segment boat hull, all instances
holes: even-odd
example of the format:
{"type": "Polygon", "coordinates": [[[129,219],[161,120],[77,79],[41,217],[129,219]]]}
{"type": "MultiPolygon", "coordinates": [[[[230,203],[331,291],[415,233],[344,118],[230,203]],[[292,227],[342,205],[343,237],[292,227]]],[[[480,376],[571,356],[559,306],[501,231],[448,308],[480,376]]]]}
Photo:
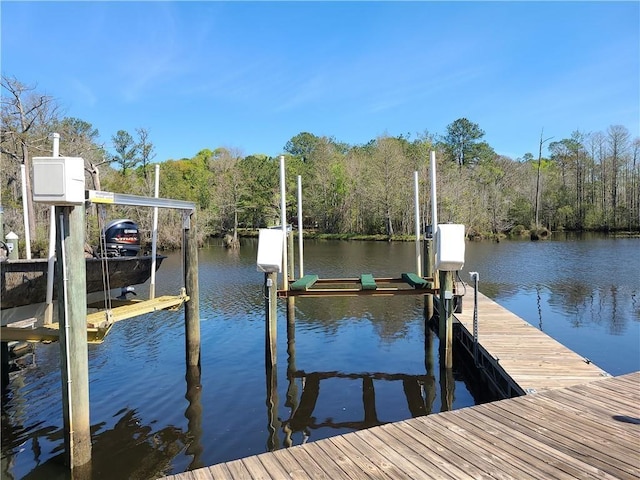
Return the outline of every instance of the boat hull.
{"type": "MultiPolygon", "coordinates": [[[[47,259],[33,259],[31,260],[8,260],[0,262],[0,306],[2,310],[45,302],[47,281],[48,264],[47,259]]],[[[109,258],[106,263],[110,289],[145,283],[151,276],[152,256],[132,256],[130,257],[117,257],[109,258]]],[[[104,291],[103,274],[103,260],[95,258],[86,258],[86,276],[87,294],[104,291]]],[[[162,261],[166,257],[158,255],[156,259],[156,270],[158,269],[162,261]]],[[[57,290],[54,285],[53,297],[57,299],[57,290]]]]}

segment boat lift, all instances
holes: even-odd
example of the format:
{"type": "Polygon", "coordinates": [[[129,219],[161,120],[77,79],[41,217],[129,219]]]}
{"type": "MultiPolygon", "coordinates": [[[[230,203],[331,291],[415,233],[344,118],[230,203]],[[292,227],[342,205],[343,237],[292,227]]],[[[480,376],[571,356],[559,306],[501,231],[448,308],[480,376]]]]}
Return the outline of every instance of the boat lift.
{"type": "Polygon", "coordinates": [[[380,296],[437,294],[438,290],[431,287],[434,278],[428,277],[422,277],[415,273],[402,273],[400,277],[381,277],[375,278],[370,274],[362,274],[357,278],[330,278],[322,279],[315,275],[306,275],[294,281],[289,279],[289,290],[278,290],[278,297],[289,297],[304,296],[311,297],[334,296],[380,296]]]}
{"type": "MultiPolygon", "coordinates": [[[[102,302],[97,302],[87,306],[96,309],[103,309],[87,315],[87,343],[102,343],[114,323],[149,313],[161,310],[176,310],[184,303],[190,300],[184,287],[178,295],[166,295],[145,300],[133,299],[122,300],[114,299],[109,300],[112,308],[104,309],[102,302]]],[[[168,208],[179,209],[184,212],[183,226],[188,227],[190,213],[195,212],[195,203],[186,201],[153,197],[148,197],[102,191],[87,190],[85,196],[87,203],[122,205],[159,208],[168,208]]],[[[31,326],[31,328],[25,328],[6,326],[0,330],[3,341],[52,342],[60,339],[60,327],[58,321],[42,326],[31,326]]]]}
{"type": "MultiPolygon", "coordinates": [[[[58,336],[60,348],[60,367],[62,387],[62,401],[64,449],[63,461],[71,470],[88,466],[91,460],[91,425],[89,411],[89,377],[87,340],[86,263],[83,257],[86,202],[181,209],[183,213],[183,244],[184,286],[186,293],[179,302],[185,304],[185,360],[188,368],[199,367],[200,361],[199,288],[198,284],[197,243],[195,216],[196,212],[195,204],[190,202],[97,191],[85,189],[84,159],[77,157],[60,157],[57,146],[54,140],[54,157],[33,157],[33,201],[51,205],[51,217],[60,219],[56,229],[56,256],[60,261],[56,270],[56,280],[61,287],[58,302],[60,306],[58,336]]],[[[158,299],[149,300],[155,306],[147,305],[152,311],[162,307],[158,299]]],[[[111,317],[107,313],[104,319],[107,331],[114,318],[113,311],[111,317]]],[[[3,327],[0,331],[3,341],[8,340],[3,327]]]]}

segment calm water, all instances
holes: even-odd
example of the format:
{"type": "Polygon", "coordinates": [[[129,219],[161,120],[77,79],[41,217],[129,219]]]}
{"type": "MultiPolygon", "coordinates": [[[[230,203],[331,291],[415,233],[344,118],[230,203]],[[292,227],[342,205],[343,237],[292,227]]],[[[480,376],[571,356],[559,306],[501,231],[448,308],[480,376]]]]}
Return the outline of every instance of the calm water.
{"type": "MultiPolygon", "coordinates": [[[[200,302],[202,346],[201,388],[185,376],[183,312],[161,312],[116,324],[102,345],[89,345],[90,390],[93,445],[93,479],[152,478],[348,432],[360,428],[446,409],[450,401],[455,409],[482,401],[470,388],[470,374],[459,367],[452,378],[439,375],[436,338],[426,342],[421,300],[417,297],[375,298],[297,298],[295,341],[287,341],[284,301],[279,301],[278,364],[274,371],[265,370],[263,276],[255,270],[256,243],[247,241],[240,252],[229,252],[215,245],[200,251],[200,302]],[[453,386],[453,398],[440,394],[449,381],[453,386]]],[[[640,240],[597,237],[557,238],[543,242],[468,243],[463,280],[468,280],[468,270],[479,271],[481,291],[614,375],[640,370],[640,240]]],[[[57,462],[63,447],[58,344],[37,346],[37,366],[14,377],[2,400],[2,479],[39,479],[68,478],[57,462]]],[[[305,242],[305,271],[325,277],[354,276],[362,272],[387,277],[413,270],[413,243],[361,242],[305,242]]],[[[179,254],[171,254],[158,273],[158,294],[175,294],[180,287],[181,269],[179,254]]]]}

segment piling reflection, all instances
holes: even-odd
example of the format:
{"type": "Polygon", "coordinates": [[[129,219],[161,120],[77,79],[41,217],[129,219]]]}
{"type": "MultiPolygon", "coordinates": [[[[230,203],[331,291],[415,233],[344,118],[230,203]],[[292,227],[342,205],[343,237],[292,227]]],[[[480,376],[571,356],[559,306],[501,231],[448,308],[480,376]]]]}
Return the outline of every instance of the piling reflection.
{"type": "Polygon", "coordinates": [[[305,443],[311,436],[311,431],[322,428],[359,430],[388,423],[378,416],[375,383],[384,382],[400,382],[411,416],[416,417],[431,414],[436,395],[435,378],[433,374],[433,335],[428,328],[425,340],[425,366],[427,373],[423,375],[379,372],[373,373],[346,373],[337,371],[321,372],[306,372],[296,368],[295,310],[294,305],[287,305],[287,390],[285,404],[290,415],[285,421],[278,417],[277,371],[275,367],[266,362],[267,388],[267,411],[269,436],[267,442],[268,451],[293,445],[292,434],[301,433],[301,443],[305,443]],[[331,417],[320,420],[314,415],[319,400],[322,380],[337,379],[348,381],[360,381],[362,394],[362,417],[344,421],[336,421],[331,417]],[[278,434],[280,428],[284,435],[281,445],[278,434]]]}
{"type": "MultiPolygon", "coordinates": [[[[287,376],[288,385],[285,404],[290,416],[283,421],[278,416],[277,372],[275,367],[266,363],[268,435],[267,446],[269,451],[293,445],[292,435],[299,432],[302,437],[301,443],[305,443],[311,436],[312,430],[324,428],[358,430],[388,423],[379,417],[376,402],[376,384],[380,382],[397,382],[401,384],[410,415],[416,417],[430,414],[436,397],[435,377],[429,374],[419,375],[380,372],[370,373],[346,373],[337,371],[319,372],[307,372],[296,369],[295,322],[292,312],[288,312],[287,349],[288,353],[287,376]],[[363,412],[361,417],[343,421],[337,421],[330,417],[319,419],[314,415],[320,396],[322,380],[336,379],[361,382],[363,412]],[[283,440],[280,444],[279,430],[283,431],[283,440]]],[[[425,343],[425,353],[429,352],[425,359],[425,365],[433,365],[431,352],[425,343]]],[[[429,345],[433,342],[431,335],[429,345]]]]}
{"type": "MultiPolygon", "coordinates": [[[[287,352],[288,356],[287,367],[287,373],[288,385],[286,395],[285,407],[289,409],[291,417],[298,407],[298,393],[299,389],[298,385],[295,381],[294,375],[296,370],[295,323],[295,308],[287,308],[287,352]]],[[[284,436],[283,445],[288,448],[293,444],[291,427],[288,424],[283,426],[284,436]]],[[[292,302],[291,305],[292,307],[296,304],[292,302]]],[[[295,300],[293,297],[291,300],[295,300]]]]}
{"type": "Polygon", "coordinates": [[[202,425],[202,410],[201,397],[202,393],[201,376],[200,368],[197,366],[187,366],[186,379],[187,388],[185,398],[190,402],[185,412],[185,416],[188,421],[188,430],[187,434],[189,442],[186,449],[186,454],[192,456],[192,460],[189,465],[188,470],[193,470],[205,466],[201,459],[203,449],[201,444],[203,432],[202,425]]]}
{"type": "Polygon", "coordinates": [[[455,380],[453,370],[452,368],[448,368],[440,367],[440,386],[441,408],[441,412],[450,411],[453,409],[453,405],[455,394],[455,380]]]}
{"type": "Polygon", "coordinates": [[[273,451],[280,448],[279,431],[281,425],[278,413],[278,401],[279,403],[277,388],[277,370],[274,366],[267,363],[266,366],[266,386],[267,394],[266,399],[267,415],[268,421],[267,426],[268,436],[266,445],[267,451],[273,451]]]}
{"type": "MultiPolygon", "coordinates": [[[[434,340],[435,335],[432,329],[428,327],[428,322],[425,322],[425,369],[426,373],[429,378],[435,378],[435,369],[434,365],[435,361],[434,340]]],[[[432,388],[424,389],[425,400],[430,409],[424,415],[431,413],[431,408],[436,398],[436,388],[432,388]]]]}
{"type": "Polygon", "coordinates": [[[427,323],[425,323],[425,371],[430,375],[434,376],[435,372],[434,361],[434,347],[433,349],[434,337],[435,335],[433,331],[427,323]]]}
{"type": "Polygon", "coordinates": [[[292,377],[301,379],[303,387],[298,406],[289,419],[282,421],[283,427],[287,427],[293,432],[303,432],[308,436],[313,429],[326,428],[341,429],[346,428],[356,430],[363,429],[387,423],[379,418],[376,409],[376,394],[374,381],[400,381],[406,398],[408,408],[412,416],[420,416],[430,414],[433,406],[435,379],[428,375],[411,375],[399,373],[394,374],[381,372],[373,373],[312,372],[297,371],[292,377]],[[328,418],[322,421],[313,416],[320,392],[321,381],[329,379],[359,380],[362,385],[362,399],[364,418],[338,422],[328,418]]]}

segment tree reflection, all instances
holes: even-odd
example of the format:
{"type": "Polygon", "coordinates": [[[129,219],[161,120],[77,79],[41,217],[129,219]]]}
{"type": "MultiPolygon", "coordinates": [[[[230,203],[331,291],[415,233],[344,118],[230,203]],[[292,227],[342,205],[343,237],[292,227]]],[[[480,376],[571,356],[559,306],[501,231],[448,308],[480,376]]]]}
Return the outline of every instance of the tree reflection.
{"type": "Polygon", "coordinates": [[[39,447],[40,438],[59,444],[53,451],[55,455],[29,472],[23,479],[59,479],[90,480],[120,478],[142,480],[167,475],[172,466],[170,462],[184,449],[188,439],[186,434],[176,427],[168,426],[156,431],[150,426],[142,423],[135,410],[126,409],[118,413],[120,417],[112,428],[99,433],[105,422],[92,426],[92,461],[82,469],[74,469],[73,476],[63,462],[63,453],[62,430],[50,427],[34,431],[25,437],[21,437],[22,443],[31,440],[34,454],[39,447]]]}
{"type": "Polygon", "coordinates": [[[593,288],[587,284],[575,280],[571,282],[556,282],[551,285],[548,297],[548,303],[566,316],[574,327],[582,327],[592,324],[605,326],[610,334],[617,335],[623,334],[627,330],[630,317],[627,312],[633,310],[634,292],[630,293],[614,284],[605,287],[593,288]]]}

